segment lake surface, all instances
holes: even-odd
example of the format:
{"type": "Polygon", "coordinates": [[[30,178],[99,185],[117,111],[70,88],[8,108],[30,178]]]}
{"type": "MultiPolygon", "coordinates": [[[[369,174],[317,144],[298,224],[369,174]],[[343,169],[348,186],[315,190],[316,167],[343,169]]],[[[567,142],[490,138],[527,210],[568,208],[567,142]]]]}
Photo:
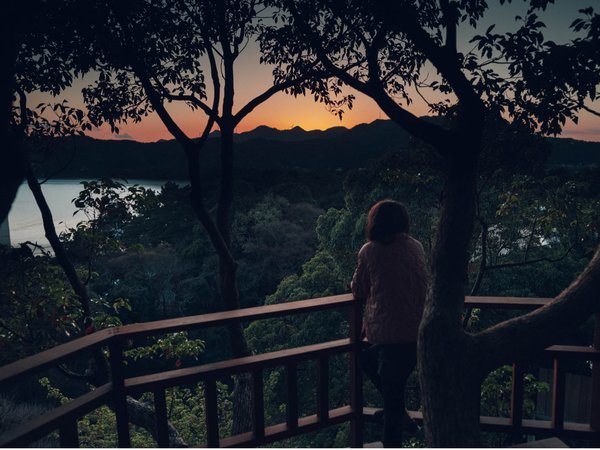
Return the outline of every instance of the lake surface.
{"type": "MultiPolygon", "coordinates": [[[[20,187],[9,214],[10,245],[17,246],[20,242],[31,241],[48,249],[49,244],[44,235],[42,219],[34,198],[28,186],[25,182],[20,187]]],[[[85,220],[85,216],[81,213],[74,216],[76,209],[72,201],[83,188],[81,181],[75,180],[56,179],[48,181],[41,186],[53,215],[54,222],[58,234],[74,226],[79,222],[85,220]]],[[[167,181],[153,180],[129,180],[128,185],[136,184],[146,188],[157,190],[167,181]]]]}

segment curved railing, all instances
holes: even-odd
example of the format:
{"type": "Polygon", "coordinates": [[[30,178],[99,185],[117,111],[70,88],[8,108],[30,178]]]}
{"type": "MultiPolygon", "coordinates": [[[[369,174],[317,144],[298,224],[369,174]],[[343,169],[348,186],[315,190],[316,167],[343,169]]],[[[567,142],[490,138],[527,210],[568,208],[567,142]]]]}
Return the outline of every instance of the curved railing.
{"type": "MultiPolygon", "coordinates": [[[[169,446],[165,389],[183,384],[202,381],[205,387],[207,447],[258,446],[347,421],[351,424],[351,447],[362,447],[363,420],[369,420],[375,412],[374,408],[362,408],[362,377],[359,368],[360,349],[361,307],[349,294],[336,296],[129,325],[102,330],[18,361],[0,368],[0,388],[13,381],[57,365],[69,358],[108,345],[111,365],[111,381],[27,423],[16,427],[0,436],[0,446],[25,446],[54,431],[59,430],[61,447],[78,447],[77,419],[102,405],[109,404],[115,410],[119,446],[130,447],[129,426],[126,403],[126,395],[150,392],[154,394],[157,440],[160,447],[169,446]],[[191,367],[128,378],[124,378],[123,349],[125,341],[147,336],[228,324],[340,308],[347,309],[350,326],[349,336],[344,339],[191,367]],[[252,378],[252,432],[220,439],[217,406],[216,378],[240,373],[250,373],[252,378]],[[284,367],[286,382],[286,422],[265,427],[262,371],[273,367],[284,367]],[[329,405],[328,367],[330,356],[344,353],[350,354],[350,393],[347,405],[332,410],[329,405]],[[298,417],[297,365],[308,360],[317,361],[317,413],[307,417],[298,417]]],[[[513,364],[513,383],[510,418],[481,417],[481,429],[519,434],[552,435],[562,437],[600,438],[600,402],[593,403],[591,424],[573,424],[564,422],[565,374],[564,361],[574,358],[587,361],[600,361],[600,352],[591,347],[567,346],[551,346],[544,352],[554,360],[553,413],[551,421],[523,420],[523,371],[519,364],[513,364]]],[[[481,308],[534,309],[547,303],[551,299],[503,297],[467,297],[465,306],[481,308]]],[[[600,396],[600,364],[594,364],[594,398],[600,396]]],[[[418,421],[423,419],[419,411],[410,413],[418,421]]]]}

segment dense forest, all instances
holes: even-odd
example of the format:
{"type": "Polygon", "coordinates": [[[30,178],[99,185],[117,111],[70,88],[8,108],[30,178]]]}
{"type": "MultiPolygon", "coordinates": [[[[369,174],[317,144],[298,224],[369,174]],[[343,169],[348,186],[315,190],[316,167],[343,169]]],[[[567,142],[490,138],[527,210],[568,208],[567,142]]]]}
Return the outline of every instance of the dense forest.
{"type": "MultiPolygon", "coordinates": [[[[589,343],[600,299],[600,176],[598,144],[556,138],[570,121],[576,123],[584,112],[596,117],[600,76],[600,17],[592,7],[572,11],[550,0],[526,0],[515,15],[510,1],[431,0],[405,1],[238,0],[24,1],[4,5],[0,75],[0,222],[7,217],[19,187],[26,183],[42,216],[51,251],[30,243],[0,248],[0,365],[83,336],[91,339],[119,325],[294,301],[348,292],[358,250],[365,241],[366,212],[375,201],[389,197],[404,202],[411,214],[411,233],[424,245],[430,278],[418,335],[417,369],[409,382],[408,407],[423,411],[423,431],[405,442],[410,446],[449,447],[499,446],[525,439],[522,435],[487,435],[480,432],[480,414],[507,417],[510,409],[510,362],[525,361],[555,343],[589,343]],[[277,94],[310,97],[341,120],[361,95],[391,120],[323,131],[275,130],[265,127],[237,135],[240,124],[277,94]],[[42,187],[47,178],[87,179],[73,202],[81,222],[58,236],[42,187]],[[530,313],[465,309],[465,295],[550,297],[548,304],[530,313]],[[85,136],[100,127],[117,135],[124,127],[144,123],[153,114],[170,138],[149,145],[126,140],[98,141],[85,136]],[[248,96],[238,94],[239,83],[250,77],[249,60],[271,74],[248,96]],[[544,24],[563,11],[573,16],[555,40],[544,24]],[[126,183],[126,178],[171,179],[158,191],[126,183]],[[415,101],[426,107],[428,116],[416,115],[415,101]],[[80,104],[65,99],[76,89],[80,104]],[[500,11],[513,16],[504,24],[500,11]]],[[[0,383],[0,430],[14,430],[15,425],[106,385],[115,397],[66,430],[82,446],[152,446],[159,442],[153,394],[124,395],[119,353],[97,347],[34,377],[9,376],[10,386],[0,383]]],[[[341,313],[331,311],[123,341],[126,377],[223,360],[351,336],[353,349],[359,348],[358,333],[341,313]]],[[[252,392],[263,392],[265,425],[282,422],[286,414],[283,370],[263,371],[262,387],[249,373],[219,379],[217,385],[192,384],[168,389],[164,402],[168,420],[160,431],[171,446],[199,446],[207,441],[204,389],[217,405],[221,435],[239,435],[252,429],[252,392]]],[[[276,443],[283,446],[344,446],[362,442],[361,429],[345,424],[276,443]]],[[[524,417],[539,416],[539,400],[550,388],[540,375],[547,361],[525,365],[524,417]]],[[[349,358],[334,357],[328,367],[330,407],[349,403],[349,358]]],[[[314,413],[316,403],[314,363],[298,367],[299,415],[314,413]]],[[[382,404],[374,386],[364,381],[365,404],[382,404]]],[[[586,376],[599,367],[573,363],[566,370],[586,376]]],[[[54,432],[37,444],[54,447],[61,439],[54,432]]],[[[365,441],[378,439],[376,426],[366,428],[365,441]]],[[[353,405],[352,418],[360,423],[358,405],[353,405]]]]}

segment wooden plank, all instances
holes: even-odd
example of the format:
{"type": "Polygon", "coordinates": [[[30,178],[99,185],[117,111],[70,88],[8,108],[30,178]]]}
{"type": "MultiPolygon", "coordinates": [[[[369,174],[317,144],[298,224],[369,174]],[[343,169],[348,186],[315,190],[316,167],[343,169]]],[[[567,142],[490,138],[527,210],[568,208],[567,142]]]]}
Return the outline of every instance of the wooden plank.
{"type": "MultiPolygon", "coordinates": [[[[382,410],[382,408],[368,407],[363,407],[363,416],[365,420],[370,421],[374,421],[374,416],[376,412],[382,410]]],[[[423,419],[423,415],[421,411],[413,411],[407,410],[408,414],[411,419],[415,421],[422,426],[423,419]]]]}
{"type": "Polygon", "coordinates": [[[521,428],[523,417],[524,382],[523,378],[524,374],[522,366],[518,363],[514,363],[512,370],[512,380],[511,403],[511,423],[516,433],[519,433],[519,429],[521,428]]]}
{"type": "Polygon", "coordinates": [[[123,350],[122,352],[123,343],[120,338],[115,338],[110,342],[109,352],[112,386],[113,402],[116,419],[118,440],[119,447],[124,448],[132,447],[131,446],[128,415],[125,390],[124,385],[124,371],[123,350]]]}
{"type": "Polygon", "coordinates": [[[38,417],[27,423],[17,426],[1,435],[0,436],[0,447],[24,447],[33,442],[45,436],[56,429],[74,419],[80,417],[106,403],[110,396],[112,387],[111,383],[107,383],[83,395],[64,405],[62,405],[38,417]]]}
{"type": "Polygon", "coordinates": [[[490,309],[536,309],[545,305],[554,300],[553,298],[541,298],[519,297],[503,297],[481,296],[465,296],[465,306],[470,307],[490,309]]]}
{"type": "Polygon", "coordinates": [[[65,448],[78,448],[79,446],[78,430],[77,425],[77,418],[73,418],[67,421],[64,425],[60,427],[59,431],[60,443],[60,447],[65,448]]]}
{"type": "Polygon", "coordinates": [[[317,362],[317,417],[321,422],[327,420],[329,411],[329,360],[326,356],[318,359],[317,362]]]}
{"type": "Polygon", "coordinates": [[[86,351],[90,351],[97,346],[108,342],[115,332],[115,328],[107,328],[44,351],[0,367],[0,388],[17,377],[21,378],[49,367],[57,365],[68,358],[86,351]]]}
{"type": "Polygon", "coordinates": [[[157,443],[159,448],[165,448],[169,447],[169,438],[168,421],[167,412],[166,397],[164,389],[157,389],[153,392],[154,396],[154,401],[156,421],[157,443]]]}
{"type": "MultiPolygon", "coordinates": [[[[559,433],[560,437],[570,437],[584,439],[590,439],[595,436],[600,437],[600,431],[595,430],[588,424],[565,422],[563,430],[559,433]]],[[[549,437],[558,434],[552,427],[551,421],[523,419],[522,424],[522,430],[523,434],[527,434],[545,436],[549,437]]],[[[480,416],[480,423],[481,430],[485,431],[506,433],[512,430],[511,418],[500,417],[480,416]]],[[[408,411],[410,417],[418,423],[422,425],[423,417],[421,411],[408,411]]],[[[380,408],[364,407],[364,414],[365,418],[371,420],[374,414],[380,408]]]]}
{"type": "Polygon", "coordinates": [[[564,426],[565,396],[565,371],[562,362],[555,358],[554,363],[553,392],[552,390],[552,427],[558,431],[562,430],[564,426]]]}
{"type": "Polygon", "coordinates": [[[207,446],[211,448],[219,447],[219,429],[218,406],[218,401],[216,383],[215,378],[211,378],[205,381],[205,415],[207,439],[207,446]]]}
{"type": "Polygon", "coordinates": [[[553,357],[562,359],[569,358],[590,361],[596,361],[600,360],[600,351],[599,351],[592,347],[586,346],[562,345],[553,345],[545,348],[545,353],[553,357]]]}
{"type": "Polygon", "coordinates": [[[570,448],[563,441],[555,437],[547,438],[548,439],[530,441],[524,443],[511,446],[511,448],[570,448]]]}
{"type": "Polygon", "coordinates": [[[239,358],[189,368],[172,370],[144,376],[130,378],[124,381],[128,392],[138,392],[146,390],[152,390],[157,387],[165,388],[195,382],[209,375],[216,377],[278,366],[316,358],[320,356],[341,353],[350,351],[354,348],[349,339],[342,339],[324,343],[239,358]]]}
{"type": "Polygon", "coordinates": [[[286,315],[313,312],[347,306],[355,301],[350,293],[340,295],[306,300],[289,302],[263,306],[192,316],[128,325],[117,328],[117,334],[129,338],[168,333],[209,326],[218,326],[234,322],[248,321],[271,318],[286,315]]]}
{"type": "Polygon", "coordinates": [[[353,414],[352,410],[350,406],[343,406],[343,407],[330,410],[326,422],[320,422],[316,415],[304,417],[299,420],[298,428],[293,430],[288,427],[286,423],[282,423],[265,428],[265,434],[263,438],[259,440],[253,438],[252,433],[246,433],[225,438],[221,440],[221,446],[229,448],[234,447],[256,447],[320,429],[329,426],[345,422],[351,418],[353,414]]]}
{"type": "Polygon", "coordinates": [[[286,364],[285,369],[286,391],[286,419],[287,427],[292,430],[298,428],[298,397],[297,374],[297,366],[294,364],[286,364]]]}
{"type": "Polygon", "coordinates": [[[350,372],[350,405],[353,411],[353,417],[350,423],[350,447],[355,448],[361,448],[363,445],[364,435],[363,412],[363,389],[361,360],[362,350],[362,341],[361,337],[362,331],[362,309],[360,303],[355,303],[349,308],[350,338],[354,346],[353,350],[350,354],[350,364],[349,368],[350,372]]]}
{"type": "Polygon", "coordinates": [[[265,428],[264,407],[263,377],[261,370],[252,371],[253,395],[253,435],[254,439],[259,440],[264,437],[265,428]]]}

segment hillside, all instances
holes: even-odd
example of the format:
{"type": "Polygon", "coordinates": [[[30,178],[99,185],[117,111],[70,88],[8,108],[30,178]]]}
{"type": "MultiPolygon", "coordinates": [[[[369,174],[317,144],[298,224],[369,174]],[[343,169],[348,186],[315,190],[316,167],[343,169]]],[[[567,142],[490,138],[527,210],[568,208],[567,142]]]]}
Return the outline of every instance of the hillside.
{"type": "MultiPolygon", "coordinates": [[[[299,127],[288,130],[279,130],[264,126],[236,135],[236,169],[243,172],[249,170],[277,170],[293,168],[311,170],[321,169],[330,170],[363,167],[387,153],[401,150],[409,144],[409,135],[389,120],[377,120],[368,124],[361,124],[352,128],[336,127],[325,130],[306,131],[299,127]]],[[[186,179],[186,166],[184,156],[177,142],[173,140],[144,143],[126,140],[99,140],[87,137],[73,137],[64,139],[56,152],[57,157],[47,158],[41,169],[44,174],[52,173],[66,163],[74,151],[74,158],[65,170],[60,173],[60,178],[87,178],[110,177],[156,179],[186,179]]],[[[552,150],[548,163],[552,166],[562,165],[579,166],[600,165],[600,143],[579,141],[571,139],[549,138],[552,150]]],[[[214,132],[204,148],[203,169],[207,174],[218,170],[218,132],[214,132]]]]}

